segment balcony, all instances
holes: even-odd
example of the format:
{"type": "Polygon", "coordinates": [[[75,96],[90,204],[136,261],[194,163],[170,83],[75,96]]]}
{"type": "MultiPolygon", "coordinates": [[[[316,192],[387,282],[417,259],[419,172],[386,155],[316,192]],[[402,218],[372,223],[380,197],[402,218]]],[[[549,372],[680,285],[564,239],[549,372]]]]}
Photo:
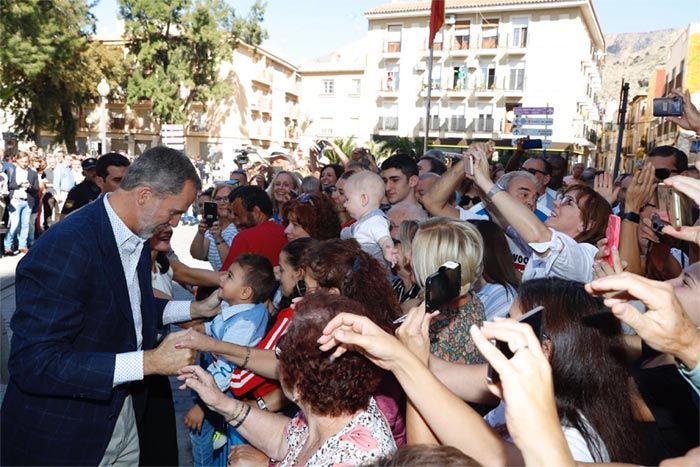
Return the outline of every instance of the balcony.
{"type": "Polygon", "coordinates": [[[262,122],[255,124],[251,125],[250,135],[250,139],[257,140],[271,140],[272,131],[271,126],[262,122]]]}
{"type": "Polygon", "coordinates": [[[386,42],[382,50],[381,57],[384,59],[396,59],[400,58],[401,52],[401,42],[386,42]]]}
{"type": "MultiPolygon", "coordinates": [[[[447,120],[441,120],[439,116],[430,116],[430,132],[437,132],[446,131],[448,127],[448,123],[447,120]]],[[[418,126],[418,130],[424,133],[426,129],[425,124],[426,119],[423,116],[419,121],[418,126]]]]}
{"type": "Polygon", "coordinates": [[[463,79],[458,81],[451,86],[446,89],[446,96],[449,98],[462,100],[470,95],[470,91],[467,86],[466,77],[463,79]]]}
{"type": "Polygon", "coordinates": [[[459,57],[466,57],[470,48],[470,35],[460,34],[462,35],[455,35],[455,36],[452,42],[452,47],[450,53],[452,56],[459,57]]]}
{"type": "MultiPolygon", "coordinates": [[[[439,98],[443,95],[445,91],[442,85],[441,79],[439,78],[432,79],[431,94],[431,99],[439,98]]],[[[427,83],[423,83],[420,93],[419,92],[420,97],[427,97],[428,90],[427,87],[427,83]]]]}
{"type": "Polygon", "coordinates": [[[299,97],[301,94],[301,83],[295,80],[291,80],[291,82],[286,90],[285,89],[286,94],[293,96],[299,97]]]}
{"type": "Polygon", "coordinates": [[[271,96],[265,95],[259,95],[255,96],[251,104],[251,110],[263,113],[271,113],[272,107],[272,100],[271,96]]]}
{"type": "Polygon", "coordinates": [[[479,118],[475,120],[475,124],[474,133],[493,133],[494,129],[494,118],[479,118]]]}
{"type": "Polygon", "coordinates": [[[272,78],[273,74],[271,69],[266,68],[259,70],[256,74],[251,80],[257,83],[271,88],[272,83],[272,78]]]}
{"type": "MultiPolygon", "coordinates": [[[[436,57],[442,57],[444,52],[443,42],[442,41],[438,42],[437,41],[433,43],[433,56],[436,57]]],[[[426,41],[424,45],[424,48],[422,52],[422,55],[426,57],[430,55],[430,50],[427,41],[426,41]]]]}
{"type": "Polygon", "coordinates": [[[454,116],[449,118],[448,123],[448,129],[447,131],[455,133],[465,133],[470,130],[472,130],[473,125],[470,119],[469,122],[466,117],[461,116],[454,116]]]}
{"type": "Polygon", "coordinates": [[[398,117],[383,116],[379,118],[377,124],[375,127],[375,131],[398,131],[398,117]]]}
{"type": "Polygon", "coordinates": [[[522,55],[526,53],[527,49],[527,34],[526,30],[519,30],[505,36],[506,54],[511,55],[522,55]]]}

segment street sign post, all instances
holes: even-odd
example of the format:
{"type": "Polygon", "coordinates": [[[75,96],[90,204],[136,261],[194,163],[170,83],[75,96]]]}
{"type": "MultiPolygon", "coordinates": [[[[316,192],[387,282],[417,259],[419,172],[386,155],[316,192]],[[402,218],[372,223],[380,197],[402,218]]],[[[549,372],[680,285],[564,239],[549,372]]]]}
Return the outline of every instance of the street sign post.
{"type": "Polygon", "coordinates": [[[518,126],[527,125],[553,125],[554,119],[552,118],[538,118],[520,117],[516,117],[513,121],[514,125],[518,126]]]}
{"type": "Polygon", "coordinates": [[[554,131],[550,129],[532,128],[526,128],[514,127],[511,134],[518,136],[538,136],[551,137],[554,131]]]}
{"type": "Polygon", "coordinates": [[[515,114],[519,116],[522,115],[552,115],[554,112],[554,108],[548,106],[546,107],[516,107],[513,109],[515,114]]]}

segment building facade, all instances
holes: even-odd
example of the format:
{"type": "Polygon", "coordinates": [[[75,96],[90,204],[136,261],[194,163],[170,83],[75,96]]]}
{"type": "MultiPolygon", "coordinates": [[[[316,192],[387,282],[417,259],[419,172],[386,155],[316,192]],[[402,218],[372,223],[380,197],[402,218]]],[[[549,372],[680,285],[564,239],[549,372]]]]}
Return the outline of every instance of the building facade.
{"type": "Polygon", "coordinates": [[[593,6],[589,0],[507,0],[496,2],[477,0],[446,0],[446,22],[435,38],[432,80],[428,83],[428,42],[430,2],[394,3],[368,10],[368,42],[365,80],[367,108],[375,108],[367,123],[375,138],[398,136],[418,137],[424,135],[427,93],[427,87],[431,86],[430,109],[430,136],[445,144],[464,144],[473,140],[503,140],[503,145],[518,137],[513,133],[514,111],[516,107],[554,107],[552,133],[553,148],[593,146],[588,139],[599,127],[598,94],[601,84],[601,68],[605,43],[593,6]]]}

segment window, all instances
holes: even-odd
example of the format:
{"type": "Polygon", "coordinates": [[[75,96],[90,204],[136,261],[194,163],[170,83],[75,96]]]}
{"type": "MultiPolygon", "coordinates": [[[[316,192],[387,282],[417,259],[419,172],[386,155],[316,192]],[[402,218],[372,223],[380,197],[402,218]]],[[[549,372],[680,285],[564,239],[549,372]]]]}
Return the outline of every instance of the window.
{"type": "Polygon", "coordinates": [[[453,48],[463,50],[469,48],[470,42],[470,20],[458,20],[455,24],[455,44],[453,48]]]}
{"type": "Polygon", "coordinates": [[[528,22],[527,18],[514,18],[511,20],[513,27],[511,47],[523,48],[527,46],[527,38],[528,22]]]}
{"type": "Polygon", "coordinates": [[[492,113],[492,105],[479,105],[478,114],[478,118],[476,127],[476,131],[485,132],[493,132],[494,124],[492,113]]]}
{"type": "Polygon", "coordinates": [[[433,50],[443,50],[443,41],[444,33],[443,35],[443,30],[442,28],[436,32],[433,43],[433,50]]]}
{"type": "MultiPolygon", "coordinates": [[[[439,64],[434,64],[433,67],[431,79],[431,89],[440,89],[441,87],[441,74],[442,66],[439,64]]],[[[426,78],[427,80],[427,76],[426,74],[426,78]]]]}
{"type": "Polygon", "coordinates": [[[352,79],[351,84],[351,89],[350,94],[355,95],[359,95],[361,91],[361,79],[352,79]]]}
{"type": "Polygon", "coordinates": [[[480,90],[491,90],[495,89],[496,79],[496,75],[495,64],[489,64],[487,65],[483,65],[481,69],[482,79],[480,86],[480,90]]]}
{"type": "Polygon", "coordinates": [[[322,87],[323,85],[322,92],[324,94],[330,95],[334,94],[334,89],[335,83],[333,79],[326,79],[322,80],[322,87]]]}
{"type": "Polygon", "coordinates": [[[509,90],[517,90],[522,91],[524,88],[524,82],[525,72],[524,68],[516,68],[510,70],[509,90]]]}
{"type": "Polygon", "coordinates": [[[452,90],[462,90],[467,88],[466,82],[467,72],[465,64],[460,66],[453,66],[453,81],[452,90]]]}
{"type": "Polygon", "coordinates": [[[388,68],[383,86],[383,90],[388,91],[394,92],[399,90],[400,79],[399,68],[398,66],[392,66],[388,68]]]}
{"type": "Polygon", "coordinates": [[[401,52],[401,39],[402,25],[389,25],[387,28],[387,37],[386,52],[401,52]]]}
{"type": "Polygon", "coordinates": [[[393,131],[398,130],[398,105],[394,103],[389,104],[385,104],[382,109],[382,116],[379,117],[377,128],[379,130],[386,130],[393,131]]]}
{"type": "Polygon", "coordinates": [[[494,48],[498,47],[498,31],[499,19],[484,19],[482,26],[482,35],[481,48],[494,48]]]}

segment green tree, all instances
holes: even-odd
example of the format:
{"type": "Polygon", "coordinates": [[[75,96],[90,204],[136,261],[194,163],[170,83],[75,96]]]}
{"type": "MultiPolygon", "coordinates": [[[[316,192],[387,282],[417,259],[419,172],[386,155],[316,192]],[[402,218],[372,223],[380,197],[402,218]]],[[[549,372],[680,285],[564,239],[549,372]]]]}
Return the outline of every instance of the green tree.
{"type": "Polygon", "coordinates": [[[197,103],[204,105],[211,99],[218,99],[230,92],[229,84],[218,77],[219,66],[223,60],[230,58],[233,50],[240,39],[258,46],[268,35],[261,25],[264,15],[265,3],[255,2],[247,18],[239,18],[225,0],[119,0],[120,11],[125,23],[125,38],[127,42],[130,75],[126,91],[128,104],[150,99],[154,119],[160,122],[184,123],[191,105],[197,103]]]}
{"type": "Polygon", "coordinates": [[[104,76],[114,87],[119,80],[119,54],[89,39],[95,28],[95,18],[90,12],[90,4],[84,0],[1,0],[0,5],[0,99],[0,105],[14,115],[14,130],[23,138],[37,140],[41,129],[56,131],[56,142],[65,142],[69,151],[75,151],[75,136],[77,128],[77,116],[81,107],[91,105],[100,99],[96,89],[98,83],[104,76]]]}

